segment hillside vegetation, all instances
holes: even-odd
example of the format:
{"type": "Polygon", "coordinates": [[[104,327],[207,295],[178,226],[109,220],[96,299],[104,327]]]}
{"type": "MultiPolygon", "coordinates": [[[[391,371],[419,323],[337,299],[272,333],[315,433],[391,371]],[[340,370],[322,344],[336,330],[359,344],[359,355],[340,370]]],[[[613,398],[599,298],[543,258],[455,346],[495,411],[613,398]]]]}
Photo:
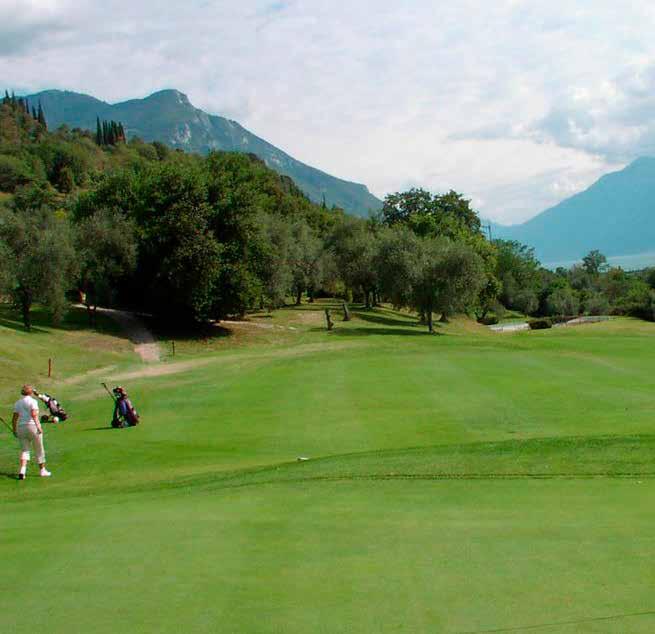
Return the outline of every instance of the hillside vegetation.
{"type": "Polygon", "coordinates": [[[312,201],[342,208],[353,214],[365,217],[381,208],[381,201],[371,194],[365,186],[335,177],[301,162],[245,129],[237,122],[218,116],[208,114],[192,105],[186,95],[174,90],[163,90],[144,99],[135,99],[115,104],[109,104],[87,95],[64,91],[51,90],[29,96],[29,100],[34,103],[41,102],[47,113],[48,124],[54,129],[62,125],[94,131],[97,118],[121,120],[127,127],[130,137],[138,137],[148,142],[157,141],[177,149],[204,154],[218,150],[254,154],[273,170],[292,179],[312,201]]]}

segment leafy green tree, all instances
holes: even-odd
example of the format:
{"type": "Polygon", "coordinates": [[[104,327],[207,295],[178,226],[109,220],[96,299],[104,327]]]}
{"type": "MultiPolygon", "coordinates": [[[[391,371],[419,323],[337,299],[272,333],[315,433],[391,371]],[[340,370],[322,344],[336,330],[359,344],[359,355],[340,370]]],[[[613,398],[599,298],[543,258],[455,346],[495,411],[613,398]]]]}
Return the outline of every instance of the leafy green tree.
{"type": "Polygon", "coordinates": [[[610,311],[610,305],[606,296],[598,292],[594,292],[592,291],[585,296],[582,302],[581,307],[582,311],[590,315],[608,315],[610,311]]]}
{"type": "Polygon", "coordinates": [[[385,199],[381,214],[383,223],[390,227],[402,223],[420,236],[444,236],[453,239],[460,239],[468,233],[479,233],[481,224],[478,215],[470,206],[470,202],[461,195],[453,191],[440,195],[433,195],[426,190],[413,188],[405,192],[400,192],[388,195],[385,199]]]}
{"type": "Polygon", "coordinates": [[[135,226],[124,215],[114,210],[101,209],[91,216],[85,218],[77,225],[76,244],[80,262],[80,289],[84,292],[85,302],[91,322],[95,322],[96,307],[101,303],[111,304],[117,296],[117,284],[135,270],[137,258],[137,244],[135,226]]]}
{"type": "Polygon", "coordinates": [[[46,131],[47,129],[47,124],[45,114],[41,102],[38,103],[37,119],[39,123],[46,131]]]}
{"type": "Polygon", "coordinates": [[[343,280],[354,293],[360,293],[368,310],[374,302],[374,295],[378,285],[377,272],[375,266],[377,247],[376,235],[367,230],[366,223],[355,219],[349,219],[336,226],[328,241],[328,245],[334,251],[336,266],[343,280]]]}
{"type": "Polygon", "coordinates": [[[606,256],[597,250],[591,250],[583,259],[583,267],[588,274],[593,277],[598,277],[599,274],[606,271],[608,267],[606,256]]]}
{"type": "Polygon", "coordinates": [[[74,175],[72,169],[68,166],[63,166],[60,170],[58,176],[57,182],[57,186],[60,192],[64,193],[68,193],[72,192],[75,187],[75,180],[74,175]]]}
{"type": "Polygon", "coordinates": [[[624,270],[619,267],[614,267],[609,269],[600,282],[600,286],[602,291],[608,299],[611,305],[616,304],[620,299],[626,295],[630,289],[631,283],[629,276],[624,270]]]}
{"type": "Polygon", "coordinates": [[[518,290],[516,293],[513,300],[513,307],[525,315],[532,315],[539,309],[539,299],[535,291],[529,288],[518,290]]]}
{"type": "Polygon", "coordinates": [[[655,268],[651,268],[647,270],[646,274],[645,279],[647,283],[651,288],[651,289],[655,289],[655,268]]]}
{"type": "Polygon", "coordinates": [[[413,296],[418,267],[418,255],[422,246],[420,238],[406,226],[399,225],[381,231],[379,235],[379,244],[373,261],[382,294],[391,301],[392,305],[397,309],[414,305],[413,296]]]}
{"type": "Polygon", "coordinates": [[[13,193],[19,187],[30,183],[34,178],[34,174],[25,161],[15,156],[5,155],[0,154],[0,191],[13,193]]]}
{"type": "Polygon", "coordinates": [[[533,249],[516,241],[497,240],[493,243],[496,248],[496,276],[502,285],[500,295],[500,299],[506,307],[517,310],[523,310],[516,301],[516,298],[524,291],[528,290],[538,294],[541,286],[539,282],[539,263],[535,257],[533,249]]]}
{"type": "Polygon", "coordinates": [[[446,321],[450,315],[462,311],[466,311],[474,305],[486,281],[486,277],[482,258],[469,246],[463,243],[455,242],[449,242],[442,257],[439,262],[438,270],[441,276],[441,281],[436,308],[442,313],[442,320],[446,321]]]}
{"type": "Polygon", "coordinates": [[[65,215],[44,207],[36,210],[17,210],[6,213],[0,225],[0,240],[11,255],[11,262],[4,274],[6,289],[16,307],[20,310],[26,329],[31,330],[31,311],[34,302],[41,302],[51,311],[54,323],[58,323],[64,314],[67,304],[65,294],[71,287],[77,273],[77,256],[74,248],[71,225],[65,215]]]}
{"type": "Polygon", "coordinates": [[[571,316],[579,314],[580,302],[575,292],[567,285],[555,289],[548,295],[547,303],[549,314],[560,316],[571,316]]]}
{"type": "Polygon", "coordinates": [[[279,307],[285,304],[286,297],[292,288],[293,278],[290,262],[292,247],[292,232],[290,224],[280,217],[266,214],[261,217],[260,223],[263,235],[262,240],[264,246],[261,251],[259,276],[262,281],[262,296],[260,304],[262,309],[266,304],[270,309],[279,307]]]}
{"type": "Polygon", "coordinates": [[[644,280],[634,277],[629,277],[627,289],[616,301],[614,307],[615,311],[621,314],[629,315],[643,319],[653,320],[653,308],[655,300],[655,294],[648,284],[644,280]]]}
{"type": "Polygon", "coordinates": [[[102,127],[101,122],[99,117],[97,117],[96,134],[95,139],[96,143],[98,146],[102,146],[105,144],[104,140],[104,136],[102,127]]]}
{"type": "Polygon", "coordinates": [[[182,321],[199,322],[214,317],[214,302],[220,278],[223,272],[221,256],[223,251],[210,225],[212,211],[207,202],[207,189],[204,173],[196,166],[157,164],[139,176],[130,216],[140,226],[140,242],[137,275],[140,287],[134,290],[141,293],[156,313],[168,319],[182,321]]]}
{"type": "Polygon", "coordinates": [[[323,243],[305,221],[295,223],[291,228],[292,239],[289,251],[289,261],[291,272],[293,288],[296,300],[296,305],[300,305],[303,292],[308,289],[311,302],[315,293],[323,281],[323,243]]]}
{"type": "Polygon", "coordinates": [[[479,294],[487,280],[482,259],[470,246],[443,238],[420,238],[406,228],[381,233],[379,250],[376,262],[379,268],[379,280],[383,293],[390,298],[397,308],[405,305],[415,309],[422,315],[429,331],[434,332],[434,313],[439,311],[444,319],[455,312],[469,309],[479,301],[479,294]]]}

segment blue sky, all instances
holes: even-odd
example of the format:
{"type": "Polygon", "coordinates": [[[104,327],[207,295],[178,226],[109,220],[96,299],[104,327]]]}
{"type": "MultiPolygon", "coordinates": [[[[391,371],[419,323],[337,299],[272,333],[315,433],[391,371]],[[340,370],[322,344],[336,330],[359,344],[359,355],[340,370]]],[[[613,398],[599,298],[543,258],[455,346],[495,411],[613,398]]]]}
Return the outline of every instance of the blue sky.
{"type": "Polygon", "coordinates": [[[502,222],[519,222],[592,183],[600,174],[619,168],[638,156],[655,154],[655,3],[637,0],[622,4],[612,0],[460,0],[455,3],[436,0],[353,0],[346,2],[315,0],[244,1],[190,0],[185,2],[52,0],[0,0],[0,85],[29,92],[45,88],[68,88],[114,102],[173,87],[187,94],[194,105],[234,119],[301,160],[344,178],[366,183],[377,196],[414,185],[438,191],[454,188],[468,195],[483,215],[502,222]]]}

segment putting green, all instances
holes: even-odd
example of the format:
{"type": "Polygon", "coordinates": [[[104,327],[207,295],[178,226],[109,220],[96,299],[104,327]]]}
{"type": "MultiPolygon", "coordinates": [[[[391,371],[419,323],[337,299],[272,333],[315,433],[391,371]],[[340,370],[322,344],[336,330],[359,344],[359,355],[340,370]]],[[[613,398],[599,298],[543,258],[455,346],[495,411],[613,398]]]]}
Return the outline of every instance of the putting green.
{"type": "Polygon", "coordinates": [[[319,310],[288,310],[260,320],[252,339],[177,343],[178,355],[152,367],[137,361],[120,336],[45,328],[34,337],[11,327],[0,328],[9,356],[0,360],[0,393],[6,408],[13,397],[11,389],[26,376],[56,393],[72,412],[76,421],[45,430],[52,480],[14,481],[16,449],[8,434],[0,434],[0,547],[5,574],[0,584],[0,632],[40,627],[54,634],[91,629],[96,632],[437,632],[534,631],[555,632],[650,632],[654,631],[652,501],[654,492],[655,325],[628,320],[546,332],[496,335],[461,320],[441,329],[444,336],[427,337],[411,318],[383,310],[361,314],[329,335],[321,329],[319,310]],[[120,431],[106,429],[112,405],[98,384],[104,379],[126,384],[145,420],[141,427],[120,431]],[[32,368],[54,346],[68,371],[49,383],[32,368]],[[97,351],[85,356],[82,340],[97,351]]]}

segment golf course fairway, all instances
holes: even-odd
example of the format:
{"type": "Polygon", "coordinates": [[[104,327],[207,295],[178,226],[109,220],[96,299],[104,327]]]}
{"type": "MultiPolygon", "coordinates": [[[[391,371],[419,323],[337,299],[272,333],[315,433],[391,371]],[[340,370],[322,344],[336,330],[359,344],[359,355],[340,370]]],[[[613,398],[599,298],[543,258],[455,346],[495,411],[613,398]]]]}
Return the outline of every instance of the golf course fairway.
{"type": "Polygon", "coordinates": [[[25,333],[7,310],[0,312],[0,407],[6,420],[24,381],[57,395],[71,415],[71,421],[44,429],[51,479],[38,479],[33,465],[25,482],[16,481],[18,446],[6,429],[0,433],[0,632],[188,633],[531,632],[655,632],[655,584],[655,324],[628,319],[547,331],[496,334],[461,317],[430,335],[411,316],[386,309],[353,310],[354,319],[326,333],[322,312],[327,302],[255,316],[213,338],[175,340],[161,339],[162,362],[142,363],[127,339],[110,322],[101,320],[99,331],[90,331],[77,311],[58,330],[38,321],[33,333],[25,333]],[[141,426],[124,430],[109,429],[112,404],[99,382],[125,386],[143,418],[141,426]],[[48,358],[53,358],[54,377],[47,379],[48,358]]]}

